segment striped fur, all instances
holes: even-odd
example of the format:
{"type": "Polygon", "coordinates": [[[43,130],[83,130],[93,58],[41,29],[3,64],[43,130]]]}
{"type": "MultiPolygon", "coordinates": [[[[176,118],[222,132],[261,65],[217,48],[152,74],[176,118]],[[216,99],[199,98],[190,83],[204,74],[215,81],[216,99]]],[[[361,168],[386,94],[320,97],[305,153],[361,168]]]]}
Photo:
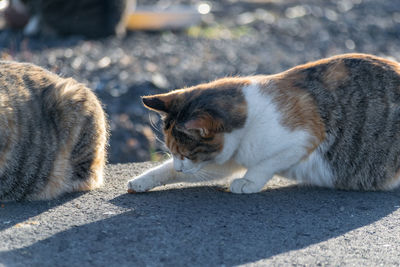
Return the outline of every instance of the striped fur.
{"type": "Polygon", "coordinates": [[[54,198],[64,193],[79,190],[89,190],[100,186],[103,181],[103,170],[106,159],[106,146],[108,135],[108,128],[104,112],[98,100],[91,90],[71,79],[63,79],[39,67],[29,64],[2,61],[0,65],[0,195],[0,201],[21,200],[40,200],[54,198]]]}
{"type": "Polygon", "coordinates": [[[400,183],[400,65],[395,62],[365,54],[345,54],[298,66],[278,74],[225,79],[161,95],[150,96],[143,99],[146,106],[163,114],[165,125],[164,132],[167,145],[174,159],[128,182],[128,190],[138,192],[149,190],[155,186],[185,180],[196,180],[212,169],[212,178],[231,176],[241,177],[231,181],[230,190],[235,193],[258,193],[273,175],[278,174],[309,184],[348,190],[388,190],[397,187],[400,183]],[[244,176],[236,174],[237,170],[245,170],[244,176]]]}

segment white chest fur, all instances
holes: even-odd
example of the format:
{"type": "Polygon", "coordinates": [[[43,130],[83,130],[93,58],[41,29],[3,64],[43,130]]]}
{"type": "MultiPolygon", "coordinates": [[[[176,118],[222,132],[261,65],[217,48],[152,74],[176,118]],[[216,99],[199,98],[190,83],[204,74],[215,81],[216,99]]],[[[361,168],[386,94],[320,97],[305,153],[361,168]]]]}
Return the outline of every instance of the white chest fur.
{"type": "Polygon", "coordinates": [[[284,151],[291,151],[292,154],[305,154],[304,148],[309,139],[309,135],[306,131],[300,130],[292,131],[283,126],[281,122],[281,114],[273,100],[268,94],[261,92],[257,84],[253,84],[242,88],[247,102],[248,109],[247,112],[247,119],[245,125],[242,129],[236,130],[225,135],[224,149],[220,156],[228,161],[227,157],[233,157],[239,163],[247,167],[255,165],[262,161],[280,154],[288,154],[284,151]]]}

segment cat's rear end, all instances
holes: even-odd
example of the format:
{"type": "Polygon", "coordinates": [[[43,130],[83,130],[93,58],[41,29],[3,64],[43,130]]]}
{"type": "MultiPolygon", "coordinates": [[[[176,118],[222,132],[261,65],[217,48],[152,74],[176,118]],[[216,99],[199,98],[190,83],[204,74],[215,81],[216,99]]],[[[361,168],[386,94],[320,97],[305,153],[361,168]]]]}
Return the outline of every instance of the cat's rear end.
{"type": "Polygon", "coordinates": [[[108,135],[108,128],[104,112],[98,100],[91,90],[71,79],[64,79],[38,67],[28,64],[9,62],[0,62],[0,196],[0,200],[38,200],[54,198],[66,192],[94,189],[103,183],[103,170],[106,159],[106,147],[108,135]]]}

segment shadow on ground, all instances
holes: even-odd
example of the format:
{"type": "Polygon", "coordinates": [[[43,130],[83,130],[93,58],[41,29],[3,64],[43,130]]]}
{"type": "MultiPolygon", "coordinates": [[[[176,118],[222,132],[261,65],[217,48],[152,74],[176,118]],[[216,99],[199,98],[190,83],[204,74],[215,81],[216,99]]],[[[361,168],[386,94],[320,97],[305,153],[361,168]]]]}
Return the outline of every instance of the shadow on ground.
{"type": "MultiPolygon", "coordinates": [[[[133,266],[144,265],[234,265],[252,262],[290,251],[300,249],[336,237],[353,230],[375,222],[396,210],[394,204],[399,202],[400,192],[349,192],[290,186],[251,195],[237,195],[219,192],[216,188],[202,187],[156,191],[144,194],[122,195],[111,200],[112,204],[130,210],[116,216],[72,228],[23,248],[0,253],[0,258],[7,262],[16,262],[42,266],[45,258],[46,264],[55,266],[81,264],[104,265],[129,265],[133,266]]],[[[32,211],[33,216],[38,211],[32,211]]]]}
{"type": "Polygon", "coordinates": [[[56,207],[61,206],[70,201],[86,193],[83,192],[76,192],[74,193],[67,194],[60,198],[49,201],[38,201],[30,202],[26,201],[12,202],[0,202],[0,232],[14,226],[19,223],[24,222],[47,211],[56,207]]]}

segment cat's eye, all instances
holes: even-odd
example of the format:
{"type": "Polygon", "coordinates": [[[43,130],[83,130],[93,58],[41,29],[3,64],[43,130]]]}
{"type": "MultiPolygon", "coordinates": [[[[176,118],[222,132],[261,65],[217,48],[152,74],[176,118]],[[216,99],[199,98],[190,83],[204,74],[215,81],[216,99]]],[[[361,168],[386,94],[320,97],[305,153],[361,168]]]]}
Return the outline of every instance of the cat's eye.
{"type": "Polygon", "coordinates": [[[182,155],[183,159],[191,160],[194,158],[189,155],[185,155],[187,156],[183,156],[182,155]]]}
{"type": "Polygon", "coordinates": [[[193,160],[193,157],[190,155],[182,155],[180,156],[181,160],[185,160],[185,159],[189,160],[193,160]]]}

